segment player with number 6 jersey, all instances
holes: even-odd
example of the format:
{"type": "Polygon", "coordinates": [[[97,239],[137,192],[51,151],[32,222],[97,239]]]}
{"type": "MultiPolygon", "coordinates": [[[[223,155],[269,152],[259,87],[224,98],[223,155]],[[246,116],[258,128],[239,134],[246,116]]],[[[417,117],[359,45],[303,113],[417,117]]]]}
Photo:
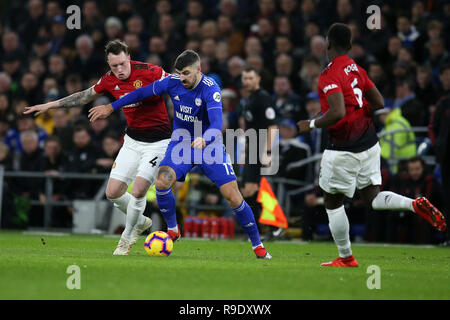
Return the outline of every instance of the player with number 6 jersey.
{"type": "Polygon", "coordinates": [[[328,127],[329,138],[330,142],[327,149],[357,152],[366,150],[376,144],[378,140],[371,116],[368,103],[363,94],[371,89],[374,85],[367,75],[366,71],[355,63],[355,61],[346,55],[341,55],[332,60],[322,72],[319,78],[318,89],[318,93],[321,104],[321,111],[323,115],[328,111],[330,107],[327,100],[330,95],[340,91],[343,95],[345,107],[345,116],[337,123],[328,127]]]}
{"type": "Polygon", "coordinates": [[[340,23],[335,23],[330,28],[327,34],[327,56],[330,61],[319,77],[318,93],[320,98],[322,115],[315,119],[298,121],[300,132],[307,132],[316,128],[328,128],[329,143],[322,157],[319,178],[319,185],[324,192],[324,202],[329,221],[330,230],[338,249],[339,257],[331,261],[321,264],[321,266],[346,267],[357,267],[359,262],[353,257],[349,234],[349,223],[343,203],[345,197],[352,198],[357,188],[365,204],[375,210],[394,210],[409,211],[417,214],[429,222],[433,227],[442,232],[446,231],[446,223],[443,214],[424,197],[413,199],[408,198],[389,191],[380,191],[381,180],[380,163],[380,148],[372,119],[373,112],[384,107],[384,99],[374,84],[368,77],[365,70],[359,66],[348,55],[351,45],[351,30],[347,25],[340,23]]]}

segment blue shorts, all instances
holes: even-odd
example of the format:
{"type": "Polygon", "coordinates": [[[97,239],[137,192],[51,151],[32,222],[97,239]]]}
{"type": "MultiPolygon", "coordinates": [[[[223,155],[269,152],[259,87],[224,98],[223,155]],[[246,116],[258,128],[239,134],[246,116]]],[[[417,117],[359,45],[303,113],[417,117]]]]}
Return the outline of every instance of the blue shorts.
{"type": "Polygon", "coordinates": [[[171,141],[167,148],[164,159],[160,162],[159,166],[169,166],[175,171],[177,181],[184,181],[187,173],[195,166],[196,166],[218,187],[237,179],[236,178],[229,156],[225,151],[224,143],[217,143],[211,144],[200,150],[192,148],[190,141],[171,141]]]}

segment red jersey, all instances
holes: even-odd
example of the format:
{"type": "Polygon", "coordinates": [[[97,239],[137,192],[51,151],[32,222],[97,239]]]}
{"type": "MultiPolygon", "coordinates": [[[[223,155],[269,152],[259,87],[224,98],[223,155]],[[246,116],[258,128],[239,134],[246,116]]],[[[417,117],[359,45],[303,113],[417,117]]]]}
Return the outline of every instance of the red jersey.
{"type": "MultiPolygon", "coordinates": [[[[144,100],[135,104],[129,105],[122,108],[127,121],[126,133],[133,139],[146,142],[153,142],[170,138],[171,134],[171,126],[163,97],[155,96],[144,100]]],[[[125,81],[120,80],[110,71],[103,76],[94,87],[95,92],[100,93],[108,92],[113,95],[115,99],[119,99],[130,92],[138,88],[149,85],[153,82],[163,78],[168,75],[161,67],[146,63],[131,61],[131,72],[129,77],[125,81]]]]}
{"type": "Polygon", "coordinates": [[[370,80],[365,70],[355,63],[354,60],[345,55],[341,55],[332,60],[322,72],[319,78],[318,89],[318,93],[321,105],[322,114],[329,110],[328,98],[332,93],[340,92],[344,95],[345,108],[346,112],[344,118],[328,128],[329,142],[328,149],[356,152],[361,152],[375,145],[378,140],[369,109],[369,104],[364,98],[364,93],[373,87],[374,83],[370,80]]]}

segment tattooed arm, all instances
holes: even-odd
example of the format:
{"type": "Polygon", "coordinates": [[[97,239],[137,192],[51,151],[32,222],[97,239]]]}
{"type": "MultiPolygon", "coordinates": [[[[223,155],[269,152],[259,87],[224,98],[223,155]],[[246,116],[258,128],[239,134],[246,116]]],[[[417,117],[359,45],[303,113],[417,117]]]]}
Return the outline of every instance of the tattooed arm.
{"type": "Polygon", "coordinates": [[[42,113],[44,113],[50,109],[63,108],[70,108],[76,106],[84,105],[90,102],[101,95],[95,92],[94,88],[93,86],[83,91],[77,92],[73,94],[55,101],[53,101],[43,104],[33,106],[29,107],[25,107],[24,114],[30,114],[35,113],[36,116],[42,113]]]}

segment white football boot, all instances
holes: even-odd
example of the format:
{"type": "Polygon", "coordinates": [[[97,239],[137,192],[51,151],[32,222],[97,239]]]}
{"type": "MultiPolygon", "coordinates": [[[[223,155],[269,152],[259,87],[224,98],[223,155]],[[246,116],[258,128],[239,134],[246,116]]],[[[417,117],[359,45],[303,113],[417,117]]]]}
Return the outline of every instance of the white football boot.
{"type": "Polygon", "coordinates": [[[128,255],[132,244],[131,243],[131,242],[121,237],[115,250],[113,254],[114,255],[128,255]]]}
{"type": "Polygon", "coordinates": [[[152,221],[150,218],[146,217],[143,218],[145,218],[145,222],[143,224],[139,225],[135,225],[132,231],[130,239],[130,244],[132,245],[136,243],[139,238],[139,237],[141,234],[152,226],[152,221]]]}

